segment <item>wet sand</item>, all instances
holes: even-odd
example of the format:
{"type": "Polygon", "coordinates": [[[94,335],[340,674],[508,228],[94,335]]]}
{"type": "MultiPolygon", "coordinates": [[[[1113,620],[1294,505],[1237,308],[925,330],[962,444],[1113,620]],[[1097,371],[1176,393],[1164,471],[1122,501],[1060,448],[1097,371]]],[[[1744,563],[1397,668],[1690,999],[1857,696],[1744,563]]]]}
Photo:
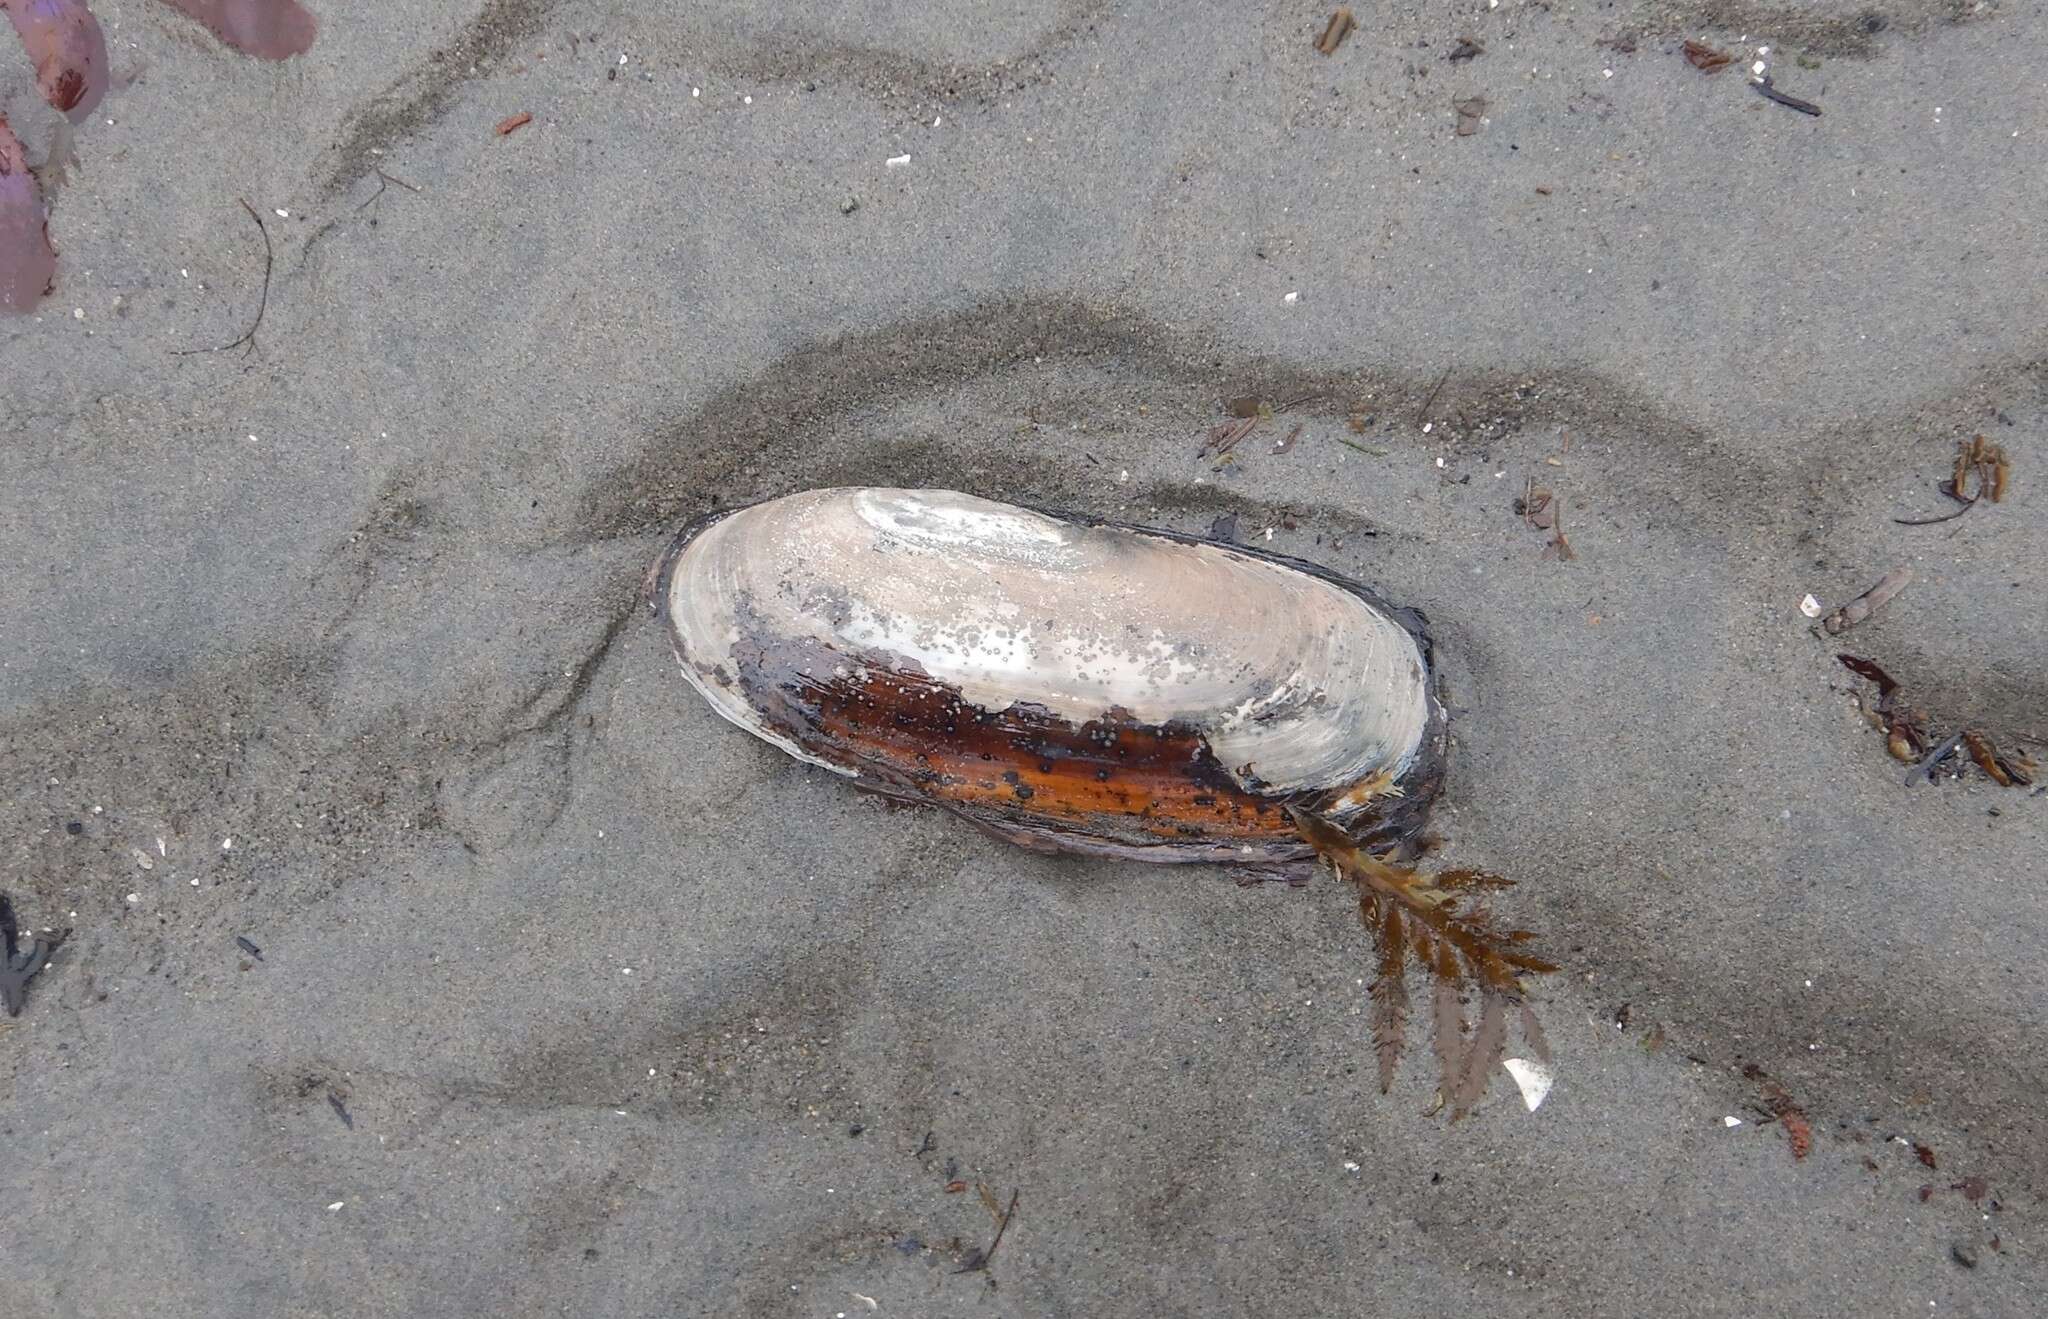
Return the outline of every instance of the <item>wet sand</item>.
{"type": "Polygon", "coordinates": [[[25,924],[73,931],[0,1036],[0,1311],[13,1315],[2023,1314],[2037,1290],[2044,1182],[2048,798],[1967,777],[1913,790],[1855,708],[1841,648],[1882,663],[1940,728],[2048,736],[2043,233],[2041,15],[1939,6],[1370,8],[1334,57],[1312,51],[1328,7],[760,5],[417,4],[423,19],[325,12],[312,53],[279,66],[237,59],[155,5],[101,4],[116,78],[52,214],[60,283],[37,317],[1,321],[0,876],[25,924]],[[1239,887],[1225,871],[1034,857],[929,811],[892,810],[726,726],[684,684],[635,591],[674,526],[712,506],[844,483],[939,485],[1198,532],[1234,512],[1240,537],[1343,570],[1429,615],[1456,707],[1443,858],[1519,878],[1500,906],[1567,966],[1541,994],[1561,1080],[1533,1115],[1504,1077],[1463,1123],[1433,1118],[1426,1042],[1382,1098],[1364,1013],[1369,947],[1340,885],[1239,887]],[[2013,455],[2012,493],[1935,527],[1955,442],[1983,431],[2013,455]],[[1227,397],[1317,398],[1243,443],[1222,468],[1196,451],[1227,397]],[[1685,36],[1764,58],[1811,118],[1684,62],[1685,36]],[[1837,606],[1904,564],[1908,590],[1840,642],[1814,635],[1801,596],[1837,606]],[[1512,507],[1531,482],[1557,491],[1576,559],[1556,562],[1512,507]],[[277,260],[254,352],[177,356],[242,334],[259,299],[264,243],[238,198],[262,214],[277,260]],[[1747,1065],[1776,1078],[1812,1127],[1800,1160],[1747,1065]],[[956,1272],[994,1233],[976,1183],[1018,1210],[986,1272],[956,1272]],[[1479,132],[1457,137],[1453,100],[1488,98],[1479,132]]]}

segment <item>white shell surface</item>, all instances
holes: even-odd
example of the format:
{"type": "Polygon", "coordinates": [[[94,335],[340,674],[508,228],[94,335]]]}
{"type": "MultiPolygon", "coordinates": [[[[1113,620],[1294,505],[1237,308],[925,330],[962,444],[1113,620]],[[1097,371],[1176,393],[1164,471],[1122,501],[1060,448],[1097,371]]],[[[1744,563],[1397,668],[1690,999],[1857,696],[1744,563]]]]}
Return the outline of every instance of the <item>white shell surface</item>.
{"type": "Polygon", "coordinates": [[[949,491],[857,488],[806,491],[737,511],[707,526],[687,545],[671,571],[667,607],[687,677],[727,718],[812,763],[825,764],[769,729],[736,690],[708,679],[715,668],[733,669],[742,627],[764,629],[779,639],[817,641],[848,657],[908,660],[988,711],[1035,703],[1078,725],[1120,707],[1142,724],[1182,721],[1202,730],[1219,762],[1234,775],[1247,765],[1266,793],[1345,787],[1385,769],[1398,777],[1419,752],[1431,701],[1421,655],[1409,632],[1356,595],[1315,576],[1219,546],[1187,543],[1130,529],[1092,527],[949,491]]]}

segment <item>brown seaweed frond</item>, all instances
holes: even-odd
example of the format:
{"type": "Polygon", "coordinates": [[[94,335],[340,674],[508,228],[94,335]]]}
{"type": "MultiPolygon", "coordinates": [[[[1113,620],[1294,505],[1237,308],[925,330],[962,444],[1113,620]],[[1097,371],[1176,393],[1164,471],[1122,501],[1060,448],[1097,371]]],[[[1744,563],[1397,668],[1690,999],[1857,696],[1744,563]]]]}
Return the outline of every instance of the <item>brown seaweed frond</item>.
{"type": "Polygon", "coordinates": [[[1405,1042],[1409,998],[1405,972],[1411,960],[1433,980],[1434,1051],[1439,1064],[1441,1102],[1451,1107],[1453,1121],[1471,1111],[1485,1093],[1493,1071],[1505,1058],[1511,1009],[1531,1054],[1547,1063],[1549,1050],[1532,1010],[1527,1006],[1521,975],[1552,972],[1557,968],[1522,947],[1535,936],[1526,931],[1499,929],[1487,907],[1466,901],[1469,895],[1509,887],[1512,882],[1484,871],[1452,870],[1430,876],[1373,856],[1337,827],[1303,810],[1289,809],[1300,833],[1335,871],[1358,887],[1361,918],[1374,942],[1379,959],[1370,995],[1381,1091],[1389,1091],[1405,1042]],[[1467,994],[1477,997],[1478,1021],[1467,1033],[1467,994]]]}

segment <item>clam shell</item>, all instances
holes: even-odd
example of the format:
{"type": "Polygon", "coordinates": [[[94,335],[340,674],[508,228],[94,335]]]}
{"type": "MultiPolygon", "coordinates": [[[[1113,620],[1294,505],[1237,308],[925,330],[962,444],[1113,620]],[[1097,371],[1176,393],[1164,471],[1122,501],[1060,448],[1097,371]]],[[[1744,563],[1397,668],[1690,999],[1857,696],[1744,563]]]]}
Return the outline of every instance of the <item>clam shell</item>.
{"type": "Polygon", "coordinates": [[[935,802],[1025,846],[1172,861],[1293,862],[1311,854],[1285,808],[1308,808],[1377,849],[1398,850],[1417,833],[1441,777],[1445,723],[1421,618],[1316,565],[1185,535],[1008,505],[950,491],[854,488],[813,490],[705,517],[684,530],[649,574],[649,605],[665,620],[684,675],[723,717],[794,756],[893,796],[935,802]]]}

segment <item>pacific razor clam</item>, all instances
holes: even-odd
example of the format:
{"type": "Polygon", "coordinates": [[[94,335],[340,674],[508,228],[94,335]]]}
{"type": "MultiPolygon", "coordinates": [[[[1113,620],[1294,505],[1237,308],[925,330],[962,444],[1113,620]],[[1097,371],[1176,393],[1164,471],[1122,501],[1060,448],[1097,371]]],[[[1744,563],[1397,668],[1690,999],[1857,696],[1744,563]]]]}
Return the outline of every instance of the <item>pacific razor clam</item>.
{"type": "MultiPolygon", "coordinates": [[[[1391,1083],[1406,1021],[1405,964],[1412,958],[1437,980],[1437,1049],[1454,1115],[1470,1108],[1505,1049],[1506,1010],[1522,1003],[1518,973],[1553,969],[1521,948],[1526,932],[1497,930],[1462,891],[1506,886],[1497,876],[1465,870],[1424,877],[1410,867],[1445,769],[1446,720],[1423,618],[1316,564],[1185,534],[1009,505],[948,491],[841,487],[809,491],[701,517],[679,533],[648,574],[647,603],[666,625],[685,678],[727,720],[794,756],[890,797],[935,804],[1023,847],[1161,862],[1223,862],[1263,871],[1305,873],[1319,861],[1354,882],[1381,956],[1372,995],[1383,1090],[1391,1083]],[[1478,996],[1480,1020],[1467,1043],[1461,990],[1478,996]]],[[[1525,1007],[1522,1032],[1540,1057],[1541,1033],[1525,1007]]]]}

